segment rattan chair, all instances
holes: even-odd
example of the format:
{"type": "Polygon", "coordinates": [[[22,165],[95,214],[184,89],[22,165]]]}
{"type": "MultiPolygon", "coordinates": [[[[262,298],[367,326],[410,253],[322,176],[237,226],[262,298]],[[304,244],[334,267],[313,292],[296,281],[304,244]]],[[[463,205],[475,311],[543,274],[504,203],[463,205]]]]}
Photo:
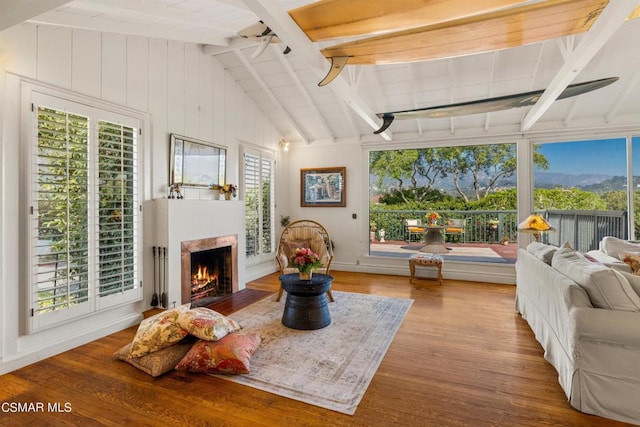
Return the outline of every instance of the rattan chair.
{"type": "MultiPolygon", "coordinates": [[[[276,257],[281,273],[282,274],[296,273],[299,271],[296,267],[290,266],[291,262],[291,258],[295,253],[295,249],[304,247],[309,248],[319,255],[322,266],[316,270],[318,273],[329,274],[330,267],[333,256],[333,250],[331,240],[328,232],[322,225],[315,221],[311,220],[297,220],[286,226],[281,235],[278,245],[276,257]]],[[[283,291],[281,286],[276,301],[281,299],[283,291]]],[[[334,300],[330,290],[326,293],[332,303],[334,300]]]]}

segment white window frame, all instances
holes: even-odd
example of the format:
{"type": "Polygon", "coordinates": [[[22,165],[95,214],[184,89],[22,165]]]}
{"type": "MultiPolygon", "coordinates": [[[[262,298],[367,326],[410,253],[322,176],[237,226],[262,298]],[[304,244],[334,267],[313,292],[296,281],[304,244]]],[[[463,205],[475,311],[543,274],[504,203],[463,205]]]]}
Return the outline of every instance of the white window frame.
{"type": "MultiPolygon", "coordinates": [[[[259,159],[259,184],[258,184],[260,191],[259,200],[262,204],[262,164],[265,160],[270,162],[271,166],[271,203],[270,216],[271,250],[268,252],[263,252],[262,246],[264,225],[265,221],[262,214],[263,210],[261,204],[258,209],[259,217],[259,229],[258,242],[260,242],[258,253],[252,256],[248,256],[245,251],[245,256],[249,265],[258,264],[266,261],[273,260],[276,250],[275,197],[276,191],[275,178],[276,156],[272,151],[241,145],[241,170],[242,174],[241,185],[241,194],[245,203],[247,194],[246,181],[245,156],[250,155],[259,159]]],[[[245,207],[245,222],[248,211],[245,207]]]]}
{"type": "Polygon", "coordinates": [[[144,114],[99,100],[29,81],[22,81],[22,122],[24,173],[22,177],[24,200],[22,204],[26,212],[24,228],[28,240],[25,246],[26,259],[24,267],[25,271],[25,297],[27,333],[31,333],[94,314],[110,308],[139,301],[143,298],[142,281],[142,214],[141,210],[142,192],[142,150],[143,142],[141,131],[144,125],[144,114]],[[37,216],[31,213],[36,205],[33,199],[37,174],[35,157],[38,135],[38,106],[52,108],[89,117],[89,211],[89,275],[88,300],[63,309],[39,314],[37,308],[38,303],[35,291],[35,243],[38,231],[37,216]],[[134,266],[134,288],[99,297],[98,262],[98,251],[97,247],[98,231],[97,225],[98,185],[96,174],[98,167],[97,146],[98,124],[101,120],[133,128],[137,134],[135,178],[135,205],[133,222],[135,230],[134,266]]]}

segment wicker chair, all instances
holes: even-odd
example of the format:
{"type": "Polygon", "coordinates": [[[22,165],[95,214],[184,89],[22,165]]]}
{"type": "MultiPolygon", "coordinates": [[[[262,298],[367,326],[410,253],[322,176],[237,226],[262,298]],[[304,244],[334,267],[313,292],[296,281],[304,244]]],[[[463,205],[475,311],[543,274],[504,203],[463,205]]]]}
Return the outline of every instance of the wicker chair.
{"type": "MultiPolygon", "coordinates": [[[[320,223],[310,220],[299,220],[291,223],[283,229],[279,242],[276,257],[281,273],[281,274],[298,273],[298,268],[289,265],[296,248],[308,247],[320,256],[322,266],[316,270],[318,273],[329,274],[330,266],[333,256],[333,252],[331,240],[328,232],[320,223]]],[[[280,300],[284,291],[280,288],[276,301],[280,300]]],[[[330,289],[327,294],[332,303],[334,300],[330,289]]]]}

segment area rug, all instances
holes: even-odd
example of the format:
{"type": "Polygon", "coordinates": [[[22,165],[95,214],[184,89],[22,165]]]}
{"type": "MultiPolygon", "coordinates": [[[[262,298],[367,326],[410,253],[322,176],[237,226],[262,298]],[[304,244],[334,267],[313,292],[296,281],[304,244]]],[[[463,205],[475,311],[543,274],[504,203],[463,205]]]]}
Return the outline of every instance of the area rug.
{"type": "Polygon", "coordinates": [[[335,302],[329,304],[331,324],[325,328],[313,331],[304,331],[287,328],[281,322],[285,298],[278,302],[272,297],[268,297],[229,316],[243,325],[243,332],[253,331],[262,335],[262,342],[251,360],[251,374],[237,376],[215,375],[220,378],[346,414],[353,415],[366,390],[412,303],[411,299],[397,298],[333,291],[335,302]]]}

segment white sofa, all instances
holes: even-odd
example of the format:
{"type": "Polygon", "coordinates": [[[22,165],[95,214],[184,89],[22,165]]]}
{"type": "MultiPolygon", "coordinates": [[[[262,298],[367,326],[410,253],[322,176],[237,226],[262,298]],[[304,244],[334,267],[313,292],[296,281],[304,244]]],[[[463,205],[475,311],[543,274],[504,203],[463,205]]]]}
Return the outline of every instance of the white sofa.
{"type": "Polygon", "coordinates": [[[558,372],[560,384],[572,406],[582,412],[640,425],[640,295],[640,277],[619,270],[629,270],[627,265],[604,252],[592,254],[591,260],[570,249],[549,247],[536,242],[526,249],[519,249],[516,266],[517,276],[516,309],[528,323],[544,350],[544,357],[558,372]],[[614,266],[616,270],[594,261],[595,257],[614,266]]]}

